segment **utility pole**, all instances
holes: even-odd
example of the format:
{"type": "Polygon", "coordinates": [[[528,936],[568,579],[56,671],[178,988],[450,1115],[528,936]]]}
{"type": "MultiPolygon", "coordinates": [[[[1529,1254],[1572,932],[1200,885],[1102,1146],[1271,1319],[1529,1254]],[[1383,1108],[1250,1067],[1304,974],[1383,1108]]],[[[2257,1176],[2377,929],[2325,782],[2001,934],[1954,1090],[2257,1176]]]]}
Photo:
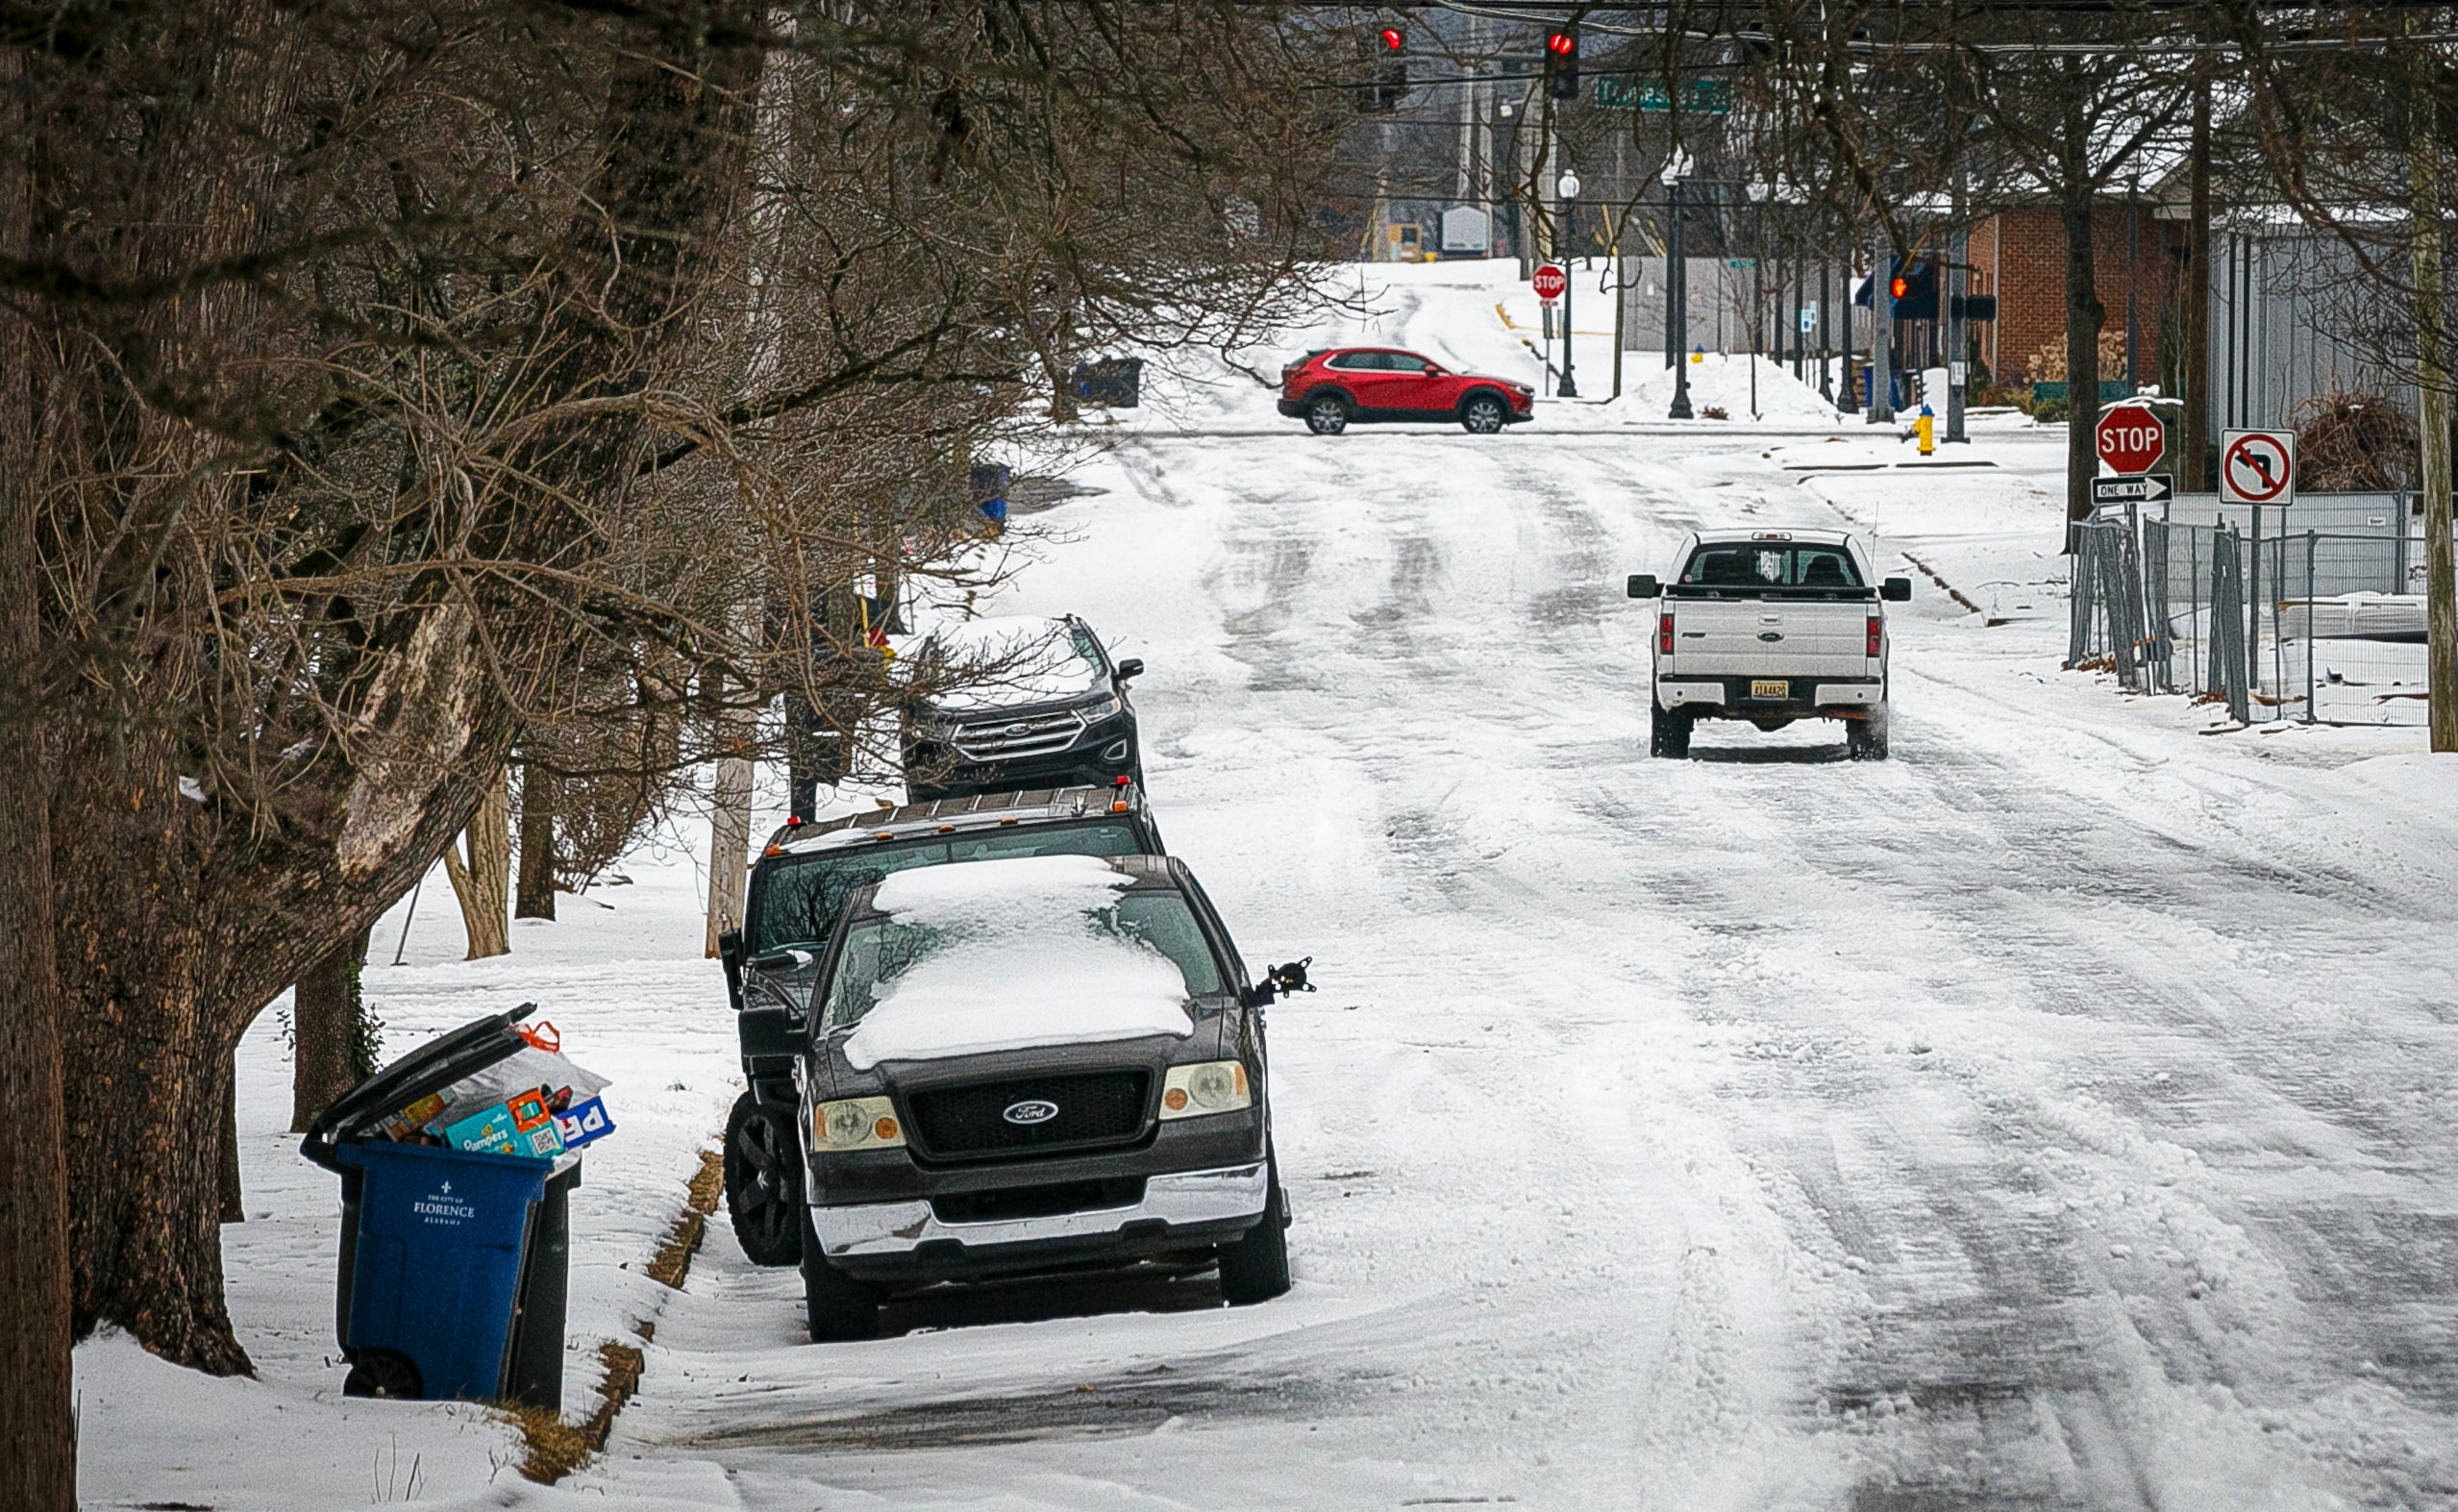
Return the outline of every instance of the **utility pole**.
{"type": "Polygon", "coordinates": [[[1560,215],[1563,223],[1558,237],[1565,277],[1562,303],[1563,326],[1563,361],[1555,396],[1576,399],[1577,392],[1573,368],[1573,299],[1578,272],[1573,250],[1575,209],[1580,184],[1576,172],[1564,165],[1555,186],[1560,215]]]}
{"type": "Polygon", "coordinates": [[[1820,389],[1822,397],[1831,406],[1835,398],[1832,354],[1833,347],[1831,260],[1823,248],[1820,255],[1819,306],[1819,348],[1820,389]]]}
{"type": "Polygon", "coordinates": [[[2448,396],[2450,380],[2445,331],[2444,239],[2431,90],[2419,87],[2410,151],[2413,269],[2417,302],[2418,373],[2426,592],[2429,749],[2443,753],[2458,751],[2458,571],[2453,571],[2451,438],[2448,396]]]}
{"type": "Polygon", "coordinates": [[[2209,316],[2211,298],[2211,85],[2206,73],[2197,81],[2193,109],[2189,161],[2189,211],[2187,223],[2187,284],[2183,326],[2183,402],[2179,415],[2180,485],[2188,491],[2202,491],[2210,485],[2205,476],[2211,405],[2211,379],[2209,316]]]}
{"type": "Polygon", "coordinates": [[[1893,406],[1892,320],[1894,263],[1890,243],[1882,228],[1874,250],[1871,286],[1872,329],[1872,369],[1866,417],[1868,424],[1891,424],[1896,418],[1893,406]]]}
{"type": "Polygon", "coordinates": [[[1969,249],[1964,168],[1958,161],[1954,182],[1949,259],[1945,284],[1948,386],[1945,440],[1949,443],[1968,442],[1965,426],[1969,345],[1965,307],[1969,286],[1968,272],[1969,249]]]}
{"type": "Polygon", "coordinates": [[[1676,146],[1664,170],[1670,207],[1670,232],[1668,241],[1670,319],[1668,343],[1676,384],[1667,417],[1685,421],[1694,417],[1687,382],[1686,334],[1686,260],[1683,249],[1681,180],[1688,168],[1687,156],[1676,146]]]}

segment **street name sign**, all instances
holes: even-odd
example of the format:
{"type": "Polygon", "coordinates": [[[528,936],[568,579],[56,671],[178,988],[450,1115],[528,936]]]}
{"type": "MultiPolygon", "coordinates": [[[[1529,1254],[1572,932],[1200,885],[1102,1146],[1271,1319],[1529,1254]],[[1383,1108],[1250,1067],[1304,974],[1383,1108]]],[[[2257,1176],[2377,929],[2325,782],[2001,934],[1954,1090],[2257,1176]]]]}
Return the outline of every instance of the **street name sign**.
{"type": "Polygon", "coordinates": [[[2296,437],[2292,432],[2227,430],[2222,434],[2220,472],[2220,494],[2222,503],[2282,507],[2294,504],[2296,437]]]}

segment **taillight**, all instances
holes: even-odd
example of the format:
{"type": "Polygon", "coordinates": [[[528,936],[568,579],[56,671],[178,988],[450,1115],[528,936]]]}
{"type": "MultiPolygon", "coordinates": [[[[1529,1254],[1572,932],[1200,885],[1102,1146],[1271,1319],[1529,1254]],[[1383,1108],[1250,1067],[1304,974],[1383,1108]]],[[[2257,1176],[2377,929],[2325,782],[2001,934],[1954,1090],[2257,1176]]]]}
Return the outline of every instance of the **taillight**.
{"type": "Polygon", "coordinates": [[[1881,655],[1881,640],[1883,626],[1882,618],[1873,614],[1866,619],[1866,655],[1874,659],[1881,655]]]}
{"type": "Polygon", "coordinates": [[[1674,614],[1669,610],[1660,614],[1658,635],[1658,650],[1660,654],[1671,655],[1674,651],[1675,622],[1674,614]]]}

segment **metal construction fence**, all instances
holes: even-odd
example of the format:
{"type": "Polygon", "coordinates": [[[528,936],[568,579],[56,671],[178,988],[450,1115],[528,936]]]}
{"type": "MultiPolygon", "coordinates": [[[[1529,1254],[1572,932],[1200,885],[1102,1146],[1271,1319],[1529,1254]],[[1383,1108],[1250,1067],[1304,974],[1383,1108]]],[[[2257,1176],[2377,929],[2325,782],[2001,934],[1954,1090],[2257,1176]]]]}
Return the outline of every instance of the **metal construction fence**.
{"type": "Polygon", "coordinates": [[[2351,725],[2421,725],[2427,717],[2423,616],[2421,595],[2409,591],[2421,542],[2398,530],[2278,531],[2274,513],[2261,537],[2224,518],[2189,522],[2177,511],[2159,519],[2108,515],[2076,527],[2070,609],[2070,664],[2104,663],[2129,689],[2214,697],[2243,723],[2287,720],[2351,725]]]}

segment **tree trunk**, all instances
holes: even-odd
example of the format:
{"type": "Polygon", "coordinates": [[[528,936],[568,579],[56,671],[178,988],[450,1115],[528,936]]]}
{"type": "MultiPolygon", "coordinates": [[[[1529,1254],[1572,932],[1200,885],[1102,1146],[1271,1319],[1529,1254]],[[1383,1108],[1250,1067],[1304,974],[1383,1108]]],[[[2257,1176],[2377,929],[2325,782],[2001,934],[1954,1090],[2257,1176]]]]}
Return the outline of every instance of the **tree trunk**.
{"type": "Polygon", "coordinates": [[[715,766],[705,951],[709,957],[717,955],[719,933],[742,927],[747,888],[748,855],[751,836],[754,768],[749,753],[756,732],[749,710],[728,710],[720,716],[724,730],[723,752],[715,766]]]}
{"type": "Polygon", "coordinates": [[[559,812],[559,778],[546,763],[525,756],[522,766],[518,880],[515,894],[514,917],[553,920],[556,916],[555,886],[555,824],[559,812]]]}
{"type": "MultiPolygon", "coordinates": [[[[0,788],[0,1506],[14,1512],[72,1512],[76,1500],[67,1196],[61,1028],[63,1008],[56,959],[48,754],[39,711],[48,670],[42,663],[41,591],[33,453],[37,443],[37,366],[30,319],[14,311],[0,319],[0,766],[10,778],[0,788]]],[[[22,72],[19,53],[0,49],[0,261],[29,257],[32,239],[26,108],[12,87],[22,72]]]]}
{"type": "Polygon", "coordinates": [[[2210,82],[2206,76],[2196,85],[2189,165],[2190,200],[2188,235],[2186,306],[2183,324],[2183,403],[2178,434],[2180,485],[2187,491],[2200,491],[2209,486],[2204,471],[2210,443],[2210,348],[2209,324],[2212,242],[2210,82]]]}
{"type": "Polygon", "coordinates": [[[313,1118],[374,1068],[362,1065],[360,1052],[366,1039],[360,974],[369,948],[371,930],[362,930],[354,939],[328,954],[301,978],[294,990],[294,1097],[292,1131],[305,1131],[313,1118]]]}
{"type": "Polygon", "coordinates": [[[443,859],[462,915],[467,942],[465,959],[480,959],[509,954],[507,907],[510,870],[510,849],[506,774],[499,773],[465,832],[466,858],[458,844],[446,849],[443,859]]]}
{"type": "Polygon", "coordinates": [[[2449,383],[2445,324],[2443,224],[2431,122],[2419,121],[2410,150],[2414,229],[2413,259],[2417,310],[2421,461],[2419,486],[2422,496],[2426,587],[2428,718],[2430,749],[2437,752],[2458,751],[2458,577],[2453,572],[2449,383]]]}
{"type": "Polygon", "coordinates": [[[236,1088],[236,1054],[224,1076],[224,1093],[219,1121],[217,1178],[220,1200],[220,1220],[224,1225],[244,1222],[243,1188],[241,1179],[236,1088]]]}
{"type": "MultiPolygon", "coordinates": [[[[2097,293],[2094,247],[2093,186],[2084,163],[2069,163],[2060,191],[2060,218],[2066,240],[2067,365],[2069,387],[2068,501],[2070,523],[2088,519],[2092,511],[2092,483],[2098,467],[2094,433],[2098,412],[2098,337],[2106,313],[2097,293]]],[[[2071,112],[2074,142],[2084,142],[2078,100],[2071,112]]],[[[2073,550],[2073,532],[2067,532],[2067,550],[2073,550]]]]}

